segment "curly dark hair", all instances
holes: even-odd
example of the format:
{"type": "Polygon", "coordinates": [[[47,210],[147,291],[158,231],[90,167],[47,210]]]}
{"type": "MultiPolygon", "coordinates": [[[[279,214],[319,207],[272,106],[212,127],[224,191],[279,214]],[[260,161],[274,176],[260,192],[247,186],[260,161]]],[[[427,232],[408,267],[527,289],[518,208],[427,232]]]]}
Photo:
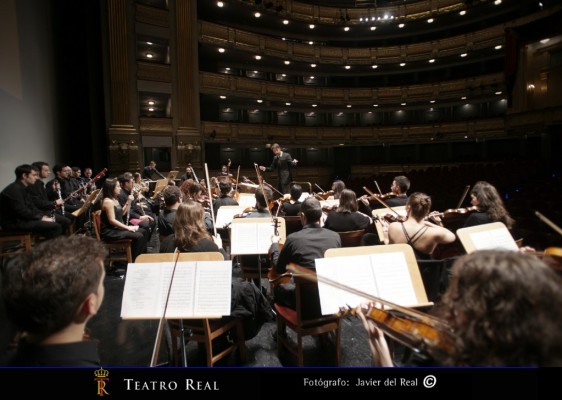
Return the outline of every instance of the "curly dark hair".
{"type": "Polygon", "coordinates": [[[496,222],[502,222],[509,228],[513,227],[514,221],[505,208],[503,201],[495,187],[489,183],[484,181],[478,181],[474,186],[471,193],[478,201],[478,207],[486,212],[491,221],[496,222]]]}
{"type": "Polygon", "coordinates": [[[476,252],[458,259],[453,266],[450,285],[436,313],[446,320],[452,326],[456,336],[453,349],[446,364],[460,366],[562,366],[562,280],[556,272],[534,256],[515,252],[493,250],[476,252]]]}

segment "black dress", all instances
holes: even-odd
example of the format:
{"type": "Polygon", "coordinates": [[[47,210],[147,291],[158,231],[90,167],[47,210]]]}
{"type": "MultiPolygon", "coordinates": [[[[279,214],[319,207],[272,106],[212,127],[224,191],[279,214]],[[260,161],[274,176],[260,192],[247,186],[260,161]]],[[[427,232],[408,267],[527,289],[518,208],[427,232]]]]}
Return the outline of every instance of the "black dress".
{"type": "MultiPolygon", "coordinates": [[[[132,240],[131,247],[133,262],[139,254],[146,253],[147,241],[144,234],[141,231],[133,232],[119,228],[110,224],[107,214],[103,208],[100,217],[101,224],[100,235],[103,240],[110,242],[115,240],[128,239],[132,240]]],[[[114,206],[114,211],[115,217],[119,222],[123,223],[122,206],[114,206]]]]}

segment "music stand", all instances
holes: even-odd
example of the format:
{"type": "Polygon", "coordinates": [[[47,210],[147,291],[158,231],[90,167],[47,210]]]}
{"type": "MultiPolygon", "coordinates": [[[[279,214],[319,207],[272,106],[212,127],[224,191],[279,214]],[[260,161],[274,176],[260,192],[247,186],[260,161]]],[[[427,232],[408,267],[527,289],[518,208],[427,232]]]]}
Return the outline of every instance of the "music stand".
{"type": "Polygon", "coordinates": [[[92,191],[84,203],[81,208],[76,210],[71,213],[76,219],[83,214],[88,211],[88,221],[83,225],[88,227],[86,229],[90,230],[92,221],[91,220],[91,211],[90,213],[91,205],[97,202],[102,193],[101,189],[97,189],[92,191]]]}
{"type": "Polygon", "coordinates": [[[178,175],[179,171],[169,171],[167,176],[166,179],[171,180],[172,180],[176,179],[177,175],[178,175]]]}

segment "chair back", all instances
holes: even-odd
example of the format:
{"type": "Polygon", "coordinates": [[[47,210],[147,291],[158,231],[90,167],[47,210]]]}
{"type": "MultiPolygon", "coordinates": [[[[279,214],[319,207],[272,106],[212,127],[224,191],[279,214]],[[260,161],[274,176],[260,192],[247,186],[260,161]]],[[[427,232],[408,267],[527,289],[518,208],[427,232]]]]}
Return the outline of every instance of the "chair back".
{"type": "Polygon", "coordinates": [[[337,232],[340,236],[342,243],[342,247],[356,247],[361,245],[361,240],[365,231],[366,230],[362,229],[361,230],[341,232],[337,232]]]}
{"type": "Polygon", "coordinates": [[[300,216],[287,216],[283,217],[285,221],[286,234],[287,236],[291,234],[292,233],[302,230],[302,222],[300,216]]]}
{"type": "Polygon", "coordinates": [[[100,231],[101,229],[101,209],[96,211],[92,213],[93,218],[93,222],[95,234],[98,241],[101,241],[100,231]]]}

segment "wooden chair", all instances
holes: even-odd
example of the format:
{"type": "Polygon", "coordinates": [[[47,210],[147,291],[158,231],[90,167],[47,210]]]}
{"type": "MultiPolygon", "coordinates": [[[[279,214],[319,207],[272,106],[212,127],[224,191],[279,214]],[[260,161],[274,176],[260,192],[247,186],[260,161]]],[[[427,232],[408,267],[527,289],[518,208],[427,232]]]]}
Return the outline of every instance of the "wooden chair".
{"type": "Polygon", "coordinates": [[[31,232],[21,232],[9,231],[0,229],[0,261],[3,261],[4,257],[9,257],[30,251],[32,246],[32,236],[31,232]]]}
{"type": "Polygon", "coordinates": [[[356,247],[361,245],[361,240],[365,231],[366,230],[362,229],[361,230],[341,232],[337,232],[340,236],[342,243],[342,247],[356,247]]]}
{"type": "Polygon", "coordinates": [[[123,262],[132,263],[132,252],[131,247],[132,239],[121,239],[109,241],[102,239],[100,235],[101,225],[101,211],[99,210],[93,213],[93,221],[94,229],[97,240],[103,242],[108,250],[108,255],[105,260],[109,262],[109,267],[111,267],[113,263],[118,261],[123,262]]]}
{"type": "Polygon", "coordinates": [[[340,357],[341,319],[336,315],[330,315],[322,316],[320,309],[320,303],[317,283],[305,279],[295,274],[294,278],[296,294],[296,310],[277,304],[274,305],[277,315],[277,334],[278,356],[281,357],[282,350],[287,350],[296,356],[298,361],[298,366],[304,366],[303,339],[306,336],[320,336],[323,340],[333,335],[333,341],[335,353],[335,365],[339,367],[340,357]],[[287,334],[286,327],[295,332],[296,336],[296,347],[287,334]]]}
{"type": "MultiPolygon", "coordinates": [[[[244,363],[246,358],[246,350],[242,320],[238,318],[225,317],[218,319],[189,319],[179,320],[171,319],[167,321],[171,332],[171,347],[172,351],[171,360],[171,364],[181,366],[180,348],[181,340],[192,340],[205,347],[207,366],[211,367],[218,361],[227,356],[237,348],[241,362],[244,363]],[[213,341],[227,334],[230,331],[235,331],[236,337],[234,343],[230,343],[225,349],[221,349],[218,353],[213,350],[213,341]],[[188,338],[184,337],[186,332],[188,332],[188,338]]],[[[178,261],[223,261],[224,258],[221,252],[201,252],[197,253],[180,253],[178,261]]],[[[135,261],[136,263],[159,262],[172,262],[174,259],[174,253],[163,253],[159,254],[140,254],[135,261]]]]}
{"type": "Polygon", "coordinates": [[[287,236],[291,234],[292,233],[302,230],[302,222],[300,216],[287,216],[283,217],[285,221],[286,233],[287,236]]]}

